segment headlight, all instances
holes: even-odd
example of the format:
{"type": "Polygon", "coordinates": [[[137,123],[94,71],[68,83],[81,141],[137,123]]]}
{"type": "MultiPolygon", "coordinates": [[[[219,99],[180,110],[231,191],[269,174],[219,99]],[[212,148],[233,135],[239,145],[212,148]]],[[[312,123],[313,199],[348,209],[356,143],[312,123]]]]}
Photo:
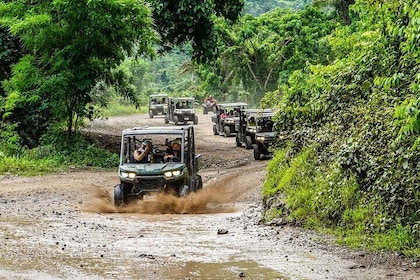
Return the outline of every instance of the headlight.
{"type": "Polygon", "coordinates": [[[256,129],[254,128],[248,128],[248,131],[252,133],[255,133],[256,131],[256,129]]]}
{"type": "Polygon", "coordinates": [[[265,137],[263,136],[257,136],[256,139],[257,140],[262,142],[265,141],[265,137]]]}
{"type": "Polygon", "coordinates": [[[174,113],[177,114],[182,114],[182,110],[176,110],[178,109],[174,110],[174,113]]]}
{"type": "Polygon", "coordinates": [[[121,172],[121,176],[125,178],[131,178],[131,179],[136,177],[136,173],[129,172],[131,173],[125,172],[121,172]]]}
{"type": "Polygon", "coordinates": [[[181,171],[179,170],[176,170],[172,171],[168,171],[164,173],[164,176],[167,178],[175,177],[180,175],[181,173],[181,171]]]}

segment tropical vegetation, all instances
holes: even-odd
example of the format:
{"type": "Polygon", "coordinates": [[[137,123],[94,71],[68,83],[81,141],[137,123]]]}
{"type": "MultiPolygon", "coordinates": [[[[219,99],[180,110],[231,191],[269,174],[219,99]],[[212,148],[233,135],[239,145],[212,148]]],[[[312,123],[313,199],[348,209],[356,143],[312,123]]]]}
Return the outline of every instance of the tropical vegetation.
{"type": "Polygon", "coordinates": [[[336,233],[347,245],[398,251],[420,257],[420,6],[416,0],[385,0],[243,1],[239,0],[221,1],[168,1],[152,0],[144,2],[135,0],[41,1],[4,1],[0,2],[0,80],[0,172],[24,173],[27,169],[45,173],[46,167],[89,166],[111,167],[117,160],[109,153],[96,162],[99,150],[79,133],[84,121],[95,117],[110,105],[141,107],[152,93],[191,95],[200,100],[210,93],[220,100],[244,100],[255,106],[277,108],[276,129],[288,135],[268,164],[268,173],[263,189],[265,220],[279,219],[307,227],[336,233]]]}

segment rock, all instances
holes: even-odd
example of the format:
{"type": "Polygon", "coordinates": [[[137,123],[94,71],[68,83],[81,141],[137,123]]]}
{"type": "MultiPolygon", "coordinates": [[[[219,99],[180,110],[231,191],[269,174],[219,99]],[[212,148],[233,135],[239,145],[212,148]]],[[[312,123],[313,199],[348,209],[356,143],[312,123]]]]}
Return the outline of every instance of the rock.
{"type": "Polygon", "coordinates": [[[229,231],[226,229],[218,229],[217,232],[218,235],[225,234],[227,234],[229,231]]]}

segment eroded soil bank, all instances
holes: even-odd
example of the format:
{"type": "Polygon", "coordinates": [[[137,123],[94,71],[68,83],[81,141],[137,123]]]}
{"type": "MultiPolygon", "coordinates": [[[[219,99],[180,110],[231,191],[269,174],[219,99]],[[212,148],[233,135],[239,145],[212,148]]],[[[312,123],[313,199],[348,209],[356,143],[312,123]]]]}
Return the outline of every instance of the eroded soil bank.
{"type": "MultiPolygon", "coordinates": [[[[107,172],[76,170],[38,177],[0,176],[0,279],[420,279],[420,273],[415,260],[405,259],[395,255],[380,255],[350,250],[334,245],[330,237],[293,227],[264,226],[260,224],[260,193],[267,161],[253,161],[251,150],[236,147],[234,137],[213,136],[210,115],[199,115],[199,123],[196,127],[197,148],[203,157],[204,168],[200,173],[203,177],[204,187],[202,191],[183,198],[164,196],[154,196],[122,208],[114,208],[112,201],[113,186],[118,183],[117,171],[107,172]]],[[[122,128],[143,125],[165,125],[162,117],[149,119],[147,115],[134,115],[95,121],[87,129],[97,138],[111,146],[115,145],[122,128]]]]}

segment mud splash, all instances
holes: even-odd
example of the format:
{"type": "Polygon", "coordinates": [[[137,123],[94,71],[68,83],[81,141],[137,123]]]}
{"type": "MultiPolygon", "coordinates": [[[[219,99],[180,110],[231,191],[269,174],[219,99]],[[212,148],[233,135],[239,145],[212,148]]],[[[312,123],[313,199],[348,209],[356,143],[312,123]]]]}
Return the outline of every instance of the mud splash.
{"type": "Polygon", "coordinates": [[[129,213],[152,214],[195,214],[224,213],[235,212],[236,210],[234,205],[235,199],[239,194],[237,190],[234,178],[238,175],[232,174],[215,182],[209,183],[206,187],[199,191],[183,197],[176,197],[172,195],[164,193],[159,193],[150,196],[146,196],[144,200],[135,200],[124,206],[116,207],[113,204],[112,194],[99,186],[94,186],[91,190],[89,200],[82,204],[81,210],[86,212],[99,213],[129,213]]]}

